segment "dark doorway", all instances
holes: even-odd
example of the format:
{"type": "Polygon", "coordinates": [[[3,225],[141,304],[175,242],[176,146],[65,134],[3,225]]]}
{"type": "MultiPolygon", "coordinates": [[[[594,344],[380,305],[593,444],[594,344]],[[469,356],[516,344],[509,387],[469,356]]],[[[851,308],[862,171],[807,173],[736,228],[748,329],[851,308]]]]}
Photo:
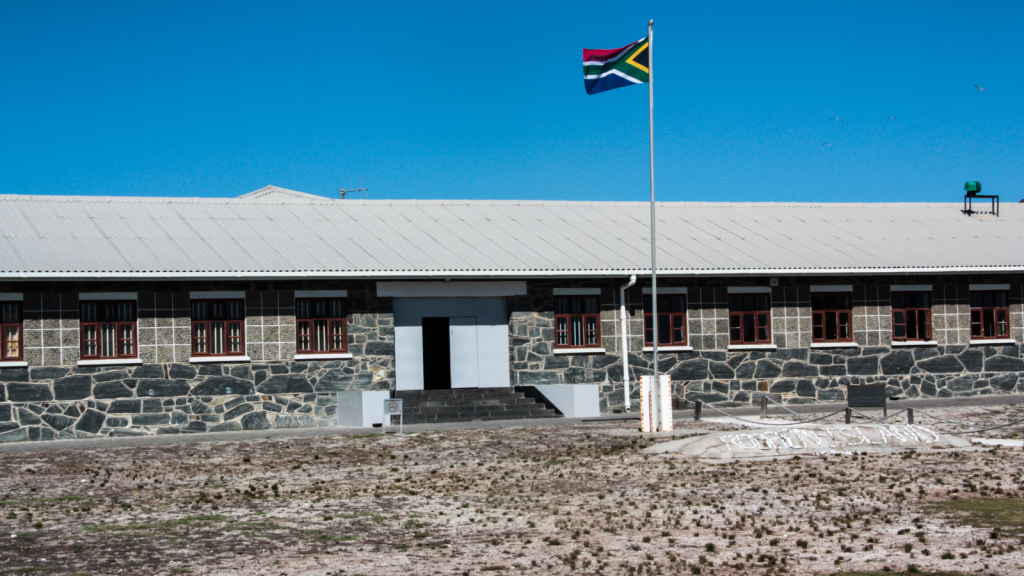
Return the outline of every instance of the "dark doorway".
{"type": "Polygon", "coordinates": [[[424,390],[440,390],[451,389],[450,339],[449,334],[449,317],[433,318],[423,317],[422,322],[423,356],[424,390]]]}

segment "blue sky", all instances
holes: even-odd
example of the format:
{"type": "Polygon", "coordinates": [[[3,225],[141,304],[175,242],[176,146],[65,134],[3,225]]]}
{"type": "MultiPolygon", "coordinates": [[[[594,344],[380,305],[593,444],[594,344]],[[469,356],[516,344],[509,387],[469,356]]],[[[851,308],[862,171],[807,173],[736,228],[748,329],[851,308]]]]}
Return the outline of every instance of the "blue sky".
{"type": "Polygon", "coordinates": [[[513,2],[79,2],[0,0],[0,193],[232,197],[271,184],[327,196],[364,178],[373,198],[563,199],[647,200],[647,89],[639,85],[588,97],[583,88],[581,48],[617,48],[645,35],[647,19],[655,18],[655,132],[658,199],[668,201],[959,201],[965,180],[981,180],[985,190],[1014,203],[1024,195],[1024,2],[513,2]]]}

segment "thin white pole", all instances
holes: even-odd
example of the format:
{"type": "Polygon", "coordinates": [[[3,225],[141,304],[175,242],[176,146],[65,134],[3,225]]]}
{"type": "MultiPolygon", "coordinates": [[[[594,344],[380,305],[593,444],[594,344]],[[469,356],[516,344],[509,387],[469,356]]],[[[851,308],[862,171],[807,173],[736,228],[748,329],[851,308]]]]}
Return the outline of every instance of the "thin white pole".
{"type": "Polygon", "coordinates": [[[656,264],[656,222],[655,199],[654,158],[653,122],[653,18],[649,21],[648,32],[649,104],[650,169],[651,209],[651,253],[652,289],[651,293],[652,303],[652,316],[653,324],[652,328],[653,356],[653,378],[651,394],[652,405],[651,409],[652,423],[652,431],[659,431],[660,419],[660,405],[659,356],[658,350],[659,328],[656,264]]]}

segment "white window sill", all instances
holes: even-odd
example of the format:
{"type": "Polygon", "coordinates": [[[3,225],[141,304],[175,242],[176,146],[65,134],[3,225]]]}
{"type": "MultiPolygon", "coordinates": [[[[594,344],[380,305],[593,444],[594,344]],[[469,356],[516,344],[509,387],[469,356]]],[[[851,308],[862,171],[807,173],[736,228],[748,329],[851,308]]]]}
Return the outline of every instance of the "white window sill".
{"type": "Polygon", "coordinates": [[[353,355],[349,353],[336,353],[334,354],[297,354],[294,356],[294,360],[324,360],[347,359],[352,359],[353,355]]]}
{"type": "Polygon", "coordinates": [[[855,342],[826,342],[824,343],[812,343],[810,348],[814,349],[845,348],[856,348],[860,345],[855,342]]]}
{"type": "Polygon", "coordinates": [[[198,357],[190,357],[188,361],[191,363],[220,363],[243,362],[251,362],[251,357],[247,356],[220,356],[198,357]]]}
{"type": "Polygon", "coordinates": [[[605,354],[606,350],[603,348],[594,347],[596,348],[555,348],[553,352],[554,355],[592,354],[605,354]]]}
{"type": "Polygon", "coordinates": [[[939,345],[937,341],[894,341],[890,343],[892,347],[909,347],[932,346],[937,346],[939,345]]]}
{"type": "Polygon", "coordinates": [[[28,367],[27,362],[21,361],[4,361],[0,363],[0,368],[7,368],[28,367]]]}
{"type": "Polygon", "coordinates": [[[1017,344],[1016,340],[1012,338],[1005,338],[1003,339],[994,339],[972,340],[968,341],[970,345],[1010,345],[1017,344]]]}
{"type": "Polygon", "coordinates": [[[130,358],[128,359],[109,359],[79,360],[77,363],[78,366],[99,366],[122,365],[140,365],[143,363],[140,359],[134,358],[135,359],[130,358]]]}
{"type": "Polygon", "coordinates": [[[776,350],[778,346],[771,344],[748,344],[746,345],[729,345],[727,349],[730,350],[776,350]]]}
{"type": "MultiPolygon", "coordinates": [[[[690,346],[659,346],[658,349],[659,352],[684,352],[691,351],[694,349],[690,346]]],[[[653,352],[653,346],[643,346],[643,352],[653,352]]]]}

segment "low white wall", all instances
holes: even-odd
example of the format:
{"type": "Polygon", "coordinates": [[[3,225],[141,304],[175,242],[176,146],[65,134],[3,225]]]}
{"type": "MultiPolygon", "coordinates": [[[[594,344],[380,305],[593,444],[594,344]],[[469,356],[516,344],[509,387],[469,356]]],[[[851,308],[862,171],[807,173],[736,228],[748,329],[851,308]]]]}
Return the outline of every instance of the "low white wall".
{"type": "Polygon", "coordinates": [[[371,427],[375,424],[382,424],[384,420],[384,402],[390,398],[390,391],[349,391],[337,393],[338,406],[337,415],[337,422],[339,426],[352,427],[371,427]]]}
{"type": "Polygon", "coordinates": [[[588,418],[600,416],[600,408],[599,389],[597,384],[567,384],[563,385],[541,385],[531,386],[539,392],[567,418],[588,418]]]}

